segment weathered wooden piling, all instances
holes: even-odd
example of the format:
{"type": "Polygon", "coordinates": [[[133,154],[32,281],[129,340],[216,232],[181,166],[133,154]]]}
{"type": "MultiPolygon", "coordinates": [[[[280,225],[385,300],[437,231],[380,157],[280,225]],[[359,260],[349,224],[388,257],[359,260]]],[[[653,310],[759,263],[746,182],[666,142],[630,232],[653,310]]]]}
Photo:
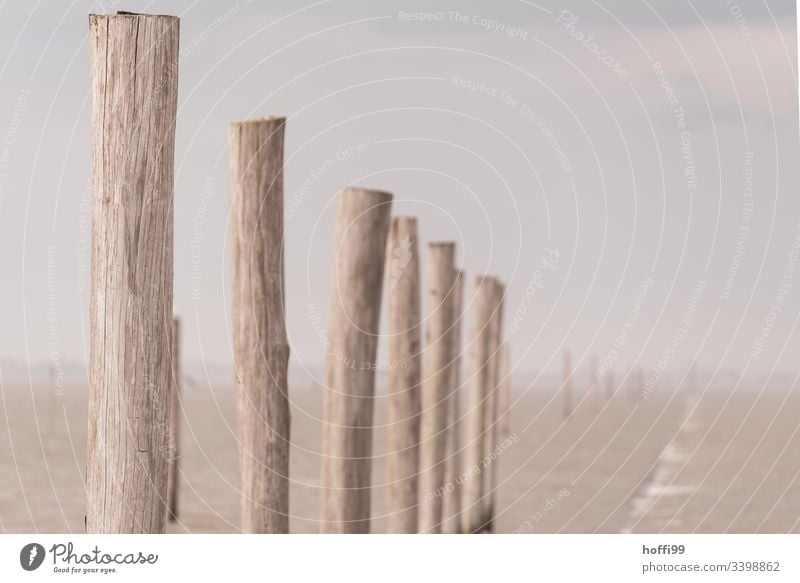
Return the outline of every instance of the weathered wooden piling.
{"type": "Polygon", "coordinates": [[[419,459],[421,356],[422,347],[421,338],[420,283],[417,220],[412,217],[396,217],[392,220],[387,249],[389,341],[387,466],[388,492],[387,503],[388,533],[416,533],[418,524],[418,477],[419,459]]]}
{"type": "Polygon", "coordinates": [[[495,277],[494,285],[493,312],[491,322],[491,331],[489,355],[490,373],[484,424],[486,431],[486,437],[484,441],[484,469],[483,473],[484,483],[484,511],[482,531],[493,532],[493,526],[496,491],[497,464],[499,436],[498,400],[500,349],[502,342],[503,301],[505,293],[505,286],[495,277]]]}
{"type": "Polygon", "coordinates": [[[323,407],[322,510],[322,531],[330,533],[368,533],[370,524],[370,494],[374,385],[381,298],[384,272],[386,242],[390,223],[392,195],[386,192],[350,187],[339,192],[334,237],[330,324],[327,349],[326,378],[323,407]]]}
{"type": "Polygon", "coordinates": [[[172,378],[170,402],[170,430],[169,445],[170,451],[167,495],[168,519],[171,523],[178,519],[178,487],[179,465],[179,436],[181,412],[180,391],[180,320],[175,316],[172,321],[172,378]]]}
{"type": "Polygon", "coordinates": [[[569,350],[565,350],[563,354],[563,366],[562,370],[563,374],[563,381],[561,389],[563,393],[563,415],[565,420],[570,418],[573,412],[572,395],[572,372],[571,354],[569,350]]]}
{"type": "Polygon", "coordinates": [[[430,243],[428,250],[428,285],[426,319],[425,348],[423,359],[424,374],[421,398],[421,405],[418,531],[424,533],[440,533],[442,524],[442,495],[444,490],[445,464],[449,395],[452,388],[452,356],[451,352],[454,290],[456,280],[455,259],[455,242],[430,243]]]}
{"type": "Polygon", "coordinates": [[[443,511],[442,532],[446,534],[456,534],[461,533],[461,483],[460,479],[462,454],[461,449],[461,408],[460,404],[461,382],[461,332],[463,316],[463,272],[457,270],[453,289],[452,324],[450,337],[451,363],[451,387],[448,402],[447,439],[445,465],[445,488],[443,494],[443,511]]]}
{"type": "Polygon", "coordinates": [[[463,458],[464,463],[461,474],[462,482],[462,532],[469,533],[479,532],[483,524],[483,469],[484,441],[486,434],[484,423],[488,391],[491,381],[490,350],[495,291],[494,280],[490,277],[477,276],[475,280],[473,293],[470,304],[471,310],[469,331],[467,393],[466,410],[463,415],[465,424],[463,458]]]}
{"type": "Polygon", "coordinates": [[[233,344],[236,382],[237,418],[237,434],[239,449],[240,508],[241,530],[247,533],[288,533],[290,412],[287,384],[289,349],[286,331],[284,298],[283,211],[283,159],[285,118],[267,117],[233,123],[229,127],[229,178],[231,197],[232,299],[233,344]]]}
{"type": "Polygon", "coordinates": [[[93,193],[89,399],[86,488],[87,495],[86,528],[89,533],[162,533],[165,527],[169,442],[169,402],[172,383],[171,360],[171,326],[173,303],[173,186],[175,126],[177,102],[179,20],[175,17],[120,13],[118,15],[89,15],[89,49],[92,96],[92,128],[91,133],[93,193]]]}

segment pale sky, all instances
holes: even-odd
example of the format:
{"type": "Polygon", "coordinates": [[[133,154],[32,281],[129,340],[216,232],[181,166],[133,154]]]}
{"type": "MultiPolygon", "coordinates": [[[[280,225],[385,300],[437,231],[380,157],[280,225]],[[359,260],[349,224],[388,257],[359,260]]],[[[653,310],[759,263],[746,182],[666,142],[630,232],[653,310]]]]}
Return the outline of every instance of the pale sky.
{"type": "Polygon", "coordinates": [[[0,370],[6,379],[56,363],[81,369],[88,359],[89,213],[89,96],[86,13],[122,10],[175,14],[182,18],[175,186],[175,309],[184,321],[184,355],[189,362],[231,363],[226,123],[269,114],[287,115],[285,186],[287,313],[293,370],[317,377],[325,355],[319,331],[326,331],[335,191],[350,183],[393,191],[396,213],[418,215],[422,241],[455,239],[471,293],[473,275],[489,272],[508,282],[505,327],[519,379],[535,370],[560,371],[562,350],[569,346],[579,367],[593,354],[621,371],[635,363],[652,373],[661,363],[666,375],[680,375],[694,358],[703,369],[797,374],[800,349],[800,268],[793,264],[800,249],[796,32],[793,2],[753,0],[621,0],[572,3],[568,15],[556,1],[446,2],[194,2],[0,2],[0,370]]]}

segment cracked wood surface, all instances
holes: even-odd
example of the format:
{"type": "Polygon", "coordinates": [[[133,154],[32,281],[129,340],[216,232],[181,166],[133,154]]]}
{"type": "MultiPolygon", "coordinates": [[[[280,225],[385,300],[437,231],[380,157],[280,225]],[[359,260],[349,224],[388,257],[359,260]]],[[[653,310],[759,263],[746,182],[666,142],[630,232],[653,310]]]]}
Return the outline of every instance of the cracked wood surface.
{"type": "Polygon", "coordinates": [[[290,420],[287,373],[289,353],[285,319],[284,289],[283,161],[285,118],[269,117],[234,123],[229,126],[229,176],[231,196],[231,221],[233,337],[236,379],[237,434],[239,448],[240,508],[241,530],[247,533],[287,533],[289,529],[289,476],[290,420]]]}
{"type": "Polygon", "coordinates": [[[91,133],[93,200],[92,222],[91,325],[89,380],[90,390],[86,477],[87,503],[85,527],[90,533],[161,533],[165,528],[171,369],[171,331],[173,292],[173,197],[174,143],[177,97],[179,23],[177,17],[121,14],[89,16],[89,48],[92,95],[92,128],[91,133]]]}
{"type": "Polygon", "coordinates": [[[428,244],[428,284],[425,341],[425,350],[423,356],[423,368],[424,372],[421,399],[419,492],[418,530],[422,533],[441,533],[443,514],[442,496],[445,485],[445,474],[448,410],[452,385],[452,350],[454,289],[456,280],[455,259],[455,242],[428,244]]]}
{"type": "Polygon", "coordinates": [[[349,186],[338,193],[334,236],[330,324],[327,349],[326,380],[323,402],[322,518],[321,531],[331,533],[368,533],[370,526],[370,511],[374,388],[381,299],[387,238],[389,229],[392,197],[389,193],[349,186]]]}
{"type": "Polygon", "coordinates": [[[417,533],[420,406],[421,361],[421,312],[419,260],[417,222],[414,217],[395,217],[392,221],[387,249],[389,342],[387,456],[387,495],[388,531],[394,533],[417,533]]]}

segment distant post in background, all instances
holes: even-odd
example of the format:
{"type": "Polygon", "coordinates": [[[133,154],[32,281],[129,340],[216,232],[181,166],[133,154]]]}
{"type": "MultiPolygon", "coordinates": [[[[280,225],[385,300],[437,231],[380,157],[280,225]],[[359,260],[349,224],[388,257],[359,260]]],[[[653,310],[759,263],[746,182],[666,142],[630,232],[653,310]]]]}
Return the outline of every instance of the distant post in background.
{"type": "Polygon", "coordinates": [[[503,301],[505,293],[505,286],[495,277],[494,282],[494,308],[491,324],[491,332],[489,356],[490,370],[489,374],[490,382],[488,389],[485,417],[486,438],[484,442],[484,466],[483,470],[484,484],[484,507],[483,530],[487,532],[493,532],[494,527],[493,523],[496,493],[497,471],[498,460],[495,450],[499,441],[499,417],[498,398],[500,353],[503,331],[503,301]]]}
{"type": "Polygon", "coordinates": [[[495,287],[492,277],[477,276],[475,280],[473,295],[470,303],[471,309],[469,333],[467,393],[466,410],[464,414],[465,430],[463,481],[462,488],[462,533],[478,533],[483,525],[483,490],[482,463],[486,434],[484,425],[488,388],[491,382],[489,361],[491,338],[491,324],[494,307],[495,287]]]}
{"type": "Polygon", "coordinates": [[[322,518],[321,531],[329,533],[369,533],[370,511],[374,387],[380,312],[387,239],[390,225],[392,194],[349,186],[338,193],[333,252],[330,323],[326,367],[326,384],[323,401],[322,518]]]}
{"type": "Polygon", "coordinates": [[[510,366],[510,348],[507,342],[503,342],[500,351],[499,369],[498,373],[499,377],[498,394],[498,424],[500,435],[500,440],[504,439],[510,435],[510,415],[511,393],[510,366]]]}
{"type": "Polygon", "coordinates": [[[387,466],[388,470],[388,496],[387,501],[388,533],[416,533],[418,524],[418,483],[420,424],[421,334],[420,283],[417,222],[414,217],[396,217],[392,220],[387,249],[389,341],[387,466]]]}
{"type": "Polygon", "coordinates": [[[586,399],[593,399],[595,407],[600,409],[602,399],[598,376],[597,359],[596,355],[589,358],[588,368],[589,384],[586,399]]]}
{"type": "Polygon", "coordinates": [[[167,514],[167,490],[169,454],[173,293],[173,190],[175,129],[178,87],[179,21],[177,17],[122,13],[89,16],[89,54],[92,98],[91,149],[93,187],[88,430],[86,469],[86,530],[90,533],[164,533],[167,514]]]}
{"type": "Polygon", "coordinates": [[[612,369],[608,369],[605,374],[606,376],[606,397],[607,401],[611,401],[614,397],[616,388],[615,385],[614,372],[612,369]]]}
{"type": "Polygon", "coordinates": [[[570,418],[573,412],[572,395],[572,372],[571,354],[569,350],[565,350],[563,354],[563,381],[562,385],[563,399],[563,414],[565,420],[570,418]]]}
{"type": "Polygon", "coordinates": [[[450,340],[451,360],[451,391],[448,400],[447,440],[445,468],[445,490],[443,494],[443,520],[442,532],[446,534],[456,534],[461,533],[461,486],[459,476],[461,472],[461,409],[460,405],[461,379],[460,369],[461,363],[461,332],[463,316],[463,271],[457,271],[453,291],[453,303],[452,308],[453,314],[450,340]]]}
{"type": "Polygon", "coordinates": [[[431,243],[428,248],[428,283],[425,350],[423,358],[424,374],[421,401],[420,459],[419,478],[419,518],[418,531],[424,533],[440,533],[442,525],[442,493],[444,486],[449,396],[452,386],[451,372],[452,368],[451,339],[452,335],[455,276],[455,243],[431,243]]]}
{"type": "Polygon", "coordinates": [[[645,377],[643,368],[640,366],[635,366],[635,374],[634,391],[631,397],[635,400],[639,400],[643,398],[645,389],[645,377]]]}
{"type": "Polygon", "coordinates": [[[178,519],[178,486],[179,464],[179,438],[181,411],[180,392],[180,322],[177,317],[173,317],[172,324],[172,379],[170,405],[170,453],[167,495],[168,511],[168,519],[171,523],[178,519]]]}
{"type": "Polygon", "coordinates": [[[239,448],[241,530],[246,533],[287,533],[289,528],[289,486],[290,410],[287,381],[289,350],[285,320],[284,288],[283,161],[285,117],[267,117],[234,123],[229,126],[229,177],[231,197],[232,307],[233,346],[236,379],[237,429],[239,448]]]}

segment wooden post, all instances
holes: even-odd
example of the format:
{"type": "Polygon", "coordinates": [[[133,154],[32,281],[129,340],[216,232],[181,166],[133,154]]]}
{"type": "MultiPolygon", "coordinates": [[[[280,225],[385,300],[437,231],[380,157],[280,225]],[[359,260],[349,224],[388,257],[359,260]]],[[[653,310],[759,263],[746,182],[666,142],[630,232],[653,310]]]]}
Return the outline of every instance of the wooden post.
{"type": "Polygon", "coordinates": [[[178,517],[179,434],[181,413],[180,394],[180,320],[175,316],[172,321],[172,376],[170,406],[170,451],[167,496],[168,512],[168,518],[169,522],[175,522],[178,517]]]}
{"type": "Polygon", "coordinates": [[[563,382],[562,386],[563,396],[563,411],[564,419],[566,420],[570,418],[573,412],[572,397],[572,373],[571,354],[569,350],[565,350],[563,356],[563,382]]]}
{"type": "Polygon", "coordinates": [[[589,385],[586,398],[589,399],[593,399],[595,407],[599,409],[601,405],[601,389],[599,383],[597,364],[597,358],[594,356],[590,356],[588,365],[589,385]]]}
{"type": "Polygon", "coordinates": [[[633,383],[634,391],[632,397],[635,400],[640,400],[643,398],[645,387],[645,377],[643,368],[640,366],[636,366],[634,370],[635,370],[635,382],[633,383]]]}
{"type": "Polygon", "coordinates": [[[388,407],[388,532],[393,533],[417,533],[420,410],[421,353],[420,286],[417,223],[414,217],[395,217],[392,221],[387,248],[389,340],[388,407]]]}
{"type": "Polygon", "coordinates": [[[236,380],[237,432],[239,452],[240,504],[241,530],[246,533],[287,533],[289,529],[289,466],[290,412],[287,383],[289,349],[285,325],[283,233],[283,159],[285,119],[281,117],[267,117],[229,124],[229,184],[231,196],[232,306],[233,348],[236,380]]]}
{"type": "Polygon", "coordinates": [[[491,320],[491,331],[489,355],[489,381],[484,425],[486,432],[486,438],[484,442],[484,467],[483,471],[484,485],[484,505],[483,530],[487,532],[493,532],[494,506],[496,483],[497,454],[495,450],[499,441],[499,430],[498,399],[500,348],[502,344],[502,334],[503,300],[505,292],[505,287],[498,279],[494,279],[494,285],[493,312],[491,320]]]}
{"type": "Polygon", "coordinates": [[[689,394],[695,396],[699,391],[699,387],[697,379],[697,368],[696,359],[693,359],[691,363],[687,374],[688,380],[689,394]]]}
{"type": "Polygon", "coordinates": [[[485,434],[484,421],[488,390],[490,383],[490,362],[491,324],[494,307],[494,280],[489,277],[478,276],[475,280],[475,287],[470,304],[471,308],[468,353],[467,406],[464,416],[465,426],[464,458],[462,493],[462,531],[466,533],[478,533],[483,523],[483,487],[482,466],[485,434]]]}
{"type": "Polygon", "coordinates": [[[611,401],[615,395],[614,373],[612,369],[608,369],[605,374],[606,374],[606,397],[607,401],[611,401]]]}
{"type": "Polygon", "coordinates": [[[419,490],[419,533],[440,533],[442,524],[442,497],[444,486],[449,395],[452,388],[451,372],[452,368],[451,346],[453,323],[453,305],[455,281],[455,243],[446,242],[429,244],[426,343],[424,358],[424,373],[421,404],[419,490]]]}
{"type": "Polygon", "coordinates": [[[370,494],[374,385],[381,298],[387,236],[389,230],[392,195],[385,192],[351,187],[339,191],[333,250],[333,269],[330,323],[326,369],[326,387],[323,406],[322,531],[330,533],[368,533],[370,521],[370,494]]]}
{"type": "Polygon", "coordinates": [[[463,315],[463,271],[457,271],[453,291],[451,346],[451,391],[448,400],[447,440],[445,466],[445,489],[443,493],[443,521],[442,532],[446,534],[456,534],[461,533],[461,485],[459,476],[461,472],[461,410],[460,403],[461,381],[460,367],[461,359],[461,331],[463,315]]]}
{"type": "Polygon", "coordinates": [[[123,14],[89,16],[89,48],[92,95],[92,177],[93,185],[89,395],[86,490],[87,496],[86,530],[91,533],[163,533],[165,526],[169,446],[169,402],[172,383],[171,362],[171,326],[173,303],[173,185],[175,125],[177,102],[178,17],[123,14]]]}
{"type": "Polygon", "coordinates": [[[498,374],[499,378],[498,393],[498,419],[500,438],[504,439],[510,435],[510,410],[511,392],[510,369],[510,348],[507,341],[503,343],[500,349],[498,374]]]}

